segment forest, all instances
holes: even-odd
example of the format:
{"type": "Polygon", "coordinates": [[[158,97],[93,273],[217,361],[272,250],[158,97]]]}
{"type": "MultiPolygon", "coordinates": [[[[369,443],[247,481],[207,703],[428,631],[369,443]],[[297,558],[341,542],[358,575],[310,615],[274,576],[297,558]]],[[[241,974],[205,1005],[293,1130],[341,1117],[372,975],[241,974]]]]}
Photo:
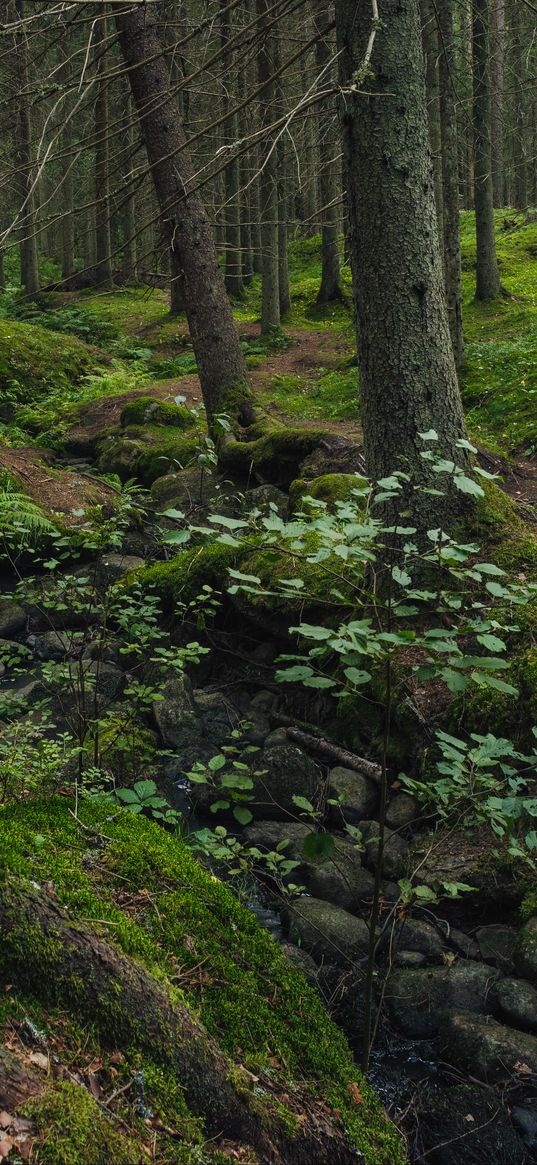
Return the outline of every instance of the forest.
{"type": "Polygon", "coordinates": [[[0,1161],[22,1165],[526,1165],[537,1162],[537,8],[533,0],[1,0],[0,22],[0,1161]]]}

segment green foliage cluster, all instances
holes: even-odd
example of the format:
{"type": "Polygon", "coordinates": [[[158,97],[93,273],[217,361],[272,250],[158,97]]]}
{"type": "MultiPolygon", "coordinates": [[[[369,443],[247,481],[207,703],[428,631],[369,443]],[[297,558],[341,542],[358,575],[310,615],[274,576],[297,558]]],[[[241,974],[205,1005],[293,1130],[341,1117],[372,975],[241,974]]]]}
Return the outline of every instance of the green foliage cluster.
{"type": "Polygon", "coordinates": [[[45,328],[38,327],[32,324],[0,319],[0,391],[3,402],[26,403],[45,396],[51,392],[68,391],[85,376],[94,370],[95,358],[86,346],[73,336],[64,336],[60,339],[45,328]]]}

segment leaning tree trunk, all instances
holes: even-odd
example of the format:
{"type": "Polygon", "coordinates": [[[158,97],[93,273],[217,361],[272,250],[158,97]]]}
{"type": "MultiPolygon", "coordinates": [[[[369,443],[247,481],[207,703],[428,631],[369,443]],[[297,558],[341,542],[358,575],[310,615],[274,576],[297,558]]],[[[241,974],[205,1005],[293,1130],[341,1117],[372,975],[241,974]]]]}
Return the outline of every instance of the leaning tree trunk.
{"type": "Polygon", "coordinates": [[[444,274],[450,330],[456,367],[460,369],[464,362],[464,347],[462,319],[461,268],[459,206],[458,153],[458,139],[456,109],[456,96],[454,88],[455,66],[455,56],[452,0],[439,0],[438,15],[441,44],[440,49],[439,66],[443,193],[443,228],[444,274]]]}
{"type": "Polygon", "coordinates": [[[473,52],[473,114],[475,173],[476,257],[476,300],[486,300],[494,298],[500,294],[501,286],[496,254],[493,201],[491,135],[491,103],[489,69],[489,19],[488,0],[473,0],[472,48],[473,52]]]}
{"type": "MultiPolygon", "coordinates": [[[[204,1117],[206,1133],[216,1140],[224,1137],[253,1147],[258,1165],[330,1165],[336,1159],[340,1165],[350,1165],[357,1160],[356,1151],[349,1143],[337,1114],[325,1105],[319,1113],[307,1113],[307,1119],[291,1132],[279,1115],[277,1103],[259,1101],[251,1087],[251,1077],[232,1064],[185,1004],[170,995],[165,984],[89,927],[71,918],[59,905],[56,898],[31,885],[3,880],[0,885],[0,980],[13,983],[48,1005],[59,1006],[92,1025],[106,1047],[141,1050],[174,1074],[183,1091],[189,1110],[204,1117]]],[[[3,1091],[14,1101],[28,1090],[28,1082],[21,1074],[20,1066],[0,1051],[0,1070],[8,1073],[8,1088],[3,1091]]]]}
{"type": "Polygon", "coordinates": [[[198,367],[203,397],[209,420],[218,412],[228,412],[241,423],[250,423],[254,416],[244,357],[220,271],[211,225],[200,194],[195,188],[194,172],[175,98],[169,95],[168,71],[156,27],[155,5],[114,3],[113,8],[122,52],[129,71],[129,78],[152,173],[162,221],[177,267],[183,274],[187,318],[198,367]]]}
{"type": "MultiPolygon", "coordinates": [[[[399,469],[406,471],[415,483],[431,484],[429,465],[420,455],[425,445],[418,434],[434,429],[438,436],[438,450],[462,466],[466,456],[456,443],[465,436],[465,425],[449,329],[438,235],[430,146],[428,137],[425,80],[418,0],[384,0],[370,60],[364,68],[366,93],[360,93],[359,75],[372,29],[370,7],[348,0],[336,0],[336,19],[342,88],[341,111],[351,238],[351,256],[358,327],[363,429],[367,469],[373,480],[399,469]]],[[[459,511],[461,500],[453,490],[439,496],[411,493],[412,518],[420,530],[435,526],[448,527],[459,511]]]]}

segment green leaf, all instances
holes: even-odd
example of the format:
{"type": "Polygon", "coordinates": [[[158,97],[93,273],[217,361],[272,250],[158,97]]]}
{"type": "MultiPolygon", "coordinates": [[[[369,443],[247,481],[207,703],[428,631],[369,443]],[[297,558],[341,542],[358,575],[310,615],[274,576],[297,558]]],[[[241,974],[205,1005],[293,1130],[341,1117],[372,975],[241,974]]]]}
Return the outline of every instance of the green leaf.
{"type": "Polygon", "coordinates": [[[162,543],[169,545],[180,545],[190,541],[191,535],[189,530],[183,530],[181,531],[171,531],[162,538],[162,543]]]}
{"type": "Polygon", "coordinates": [[[244,574],[236,570],[229,568],[228,573],[230,577],[240,581],[257,584],[260,584],[261,582],[260,578],[256,576],[244,574]]]}
{"type": "Polygon", "coordinates": [[[438,434],[433,428],[425,432],[419,432],[418,435],[422,440],[427,441],[438,441],[438,434]]]}
{"type": "Polygon", "coordinates": [[[303,845],[303,851],[304,855],[308,861],[318,862],[327,860],[333,853],[335,849],[335,842],[334,838],[330,833],[324,832],[312,832],[305,837],[303,845]]]}
{"type": "Polygon", "coordinates": [[[157,785],[153,780],[145,779],[146,780],[141,780],[135,783],[133,787],[136,796],[142,801],[158,793],[157,785]]]}
{"type": "Polygon", "coordinates": [[[222,753],[211,758],[208,763],[208,767],[211,772],[216,772],[223,768],[227,762],[226,758],[222,753]]]}
{"type": "Polygon", "coordinates": [[[519,693],[516,687],[494,676],[492,676],[486,673],[479,672],[472,675],[475,680],[476,675],[478,675],[486,685],[507,695],[511,695],[517,697],[519,693]]]}
{"type": "Polygon", "coordinates": [[[226,529],[235,530],[243,529],[247,527],[247,522],[221,515],[210,515],[208,519],[212,523],[224,526],[226,529]]]}
{"type": "Polygon", "coordinates": [[[124,788],[116,789],[116,797],[120,800],[127,804],[139,804],[139,799],[137,795],[132,789],[124,788]]]}
{"type": "Polygon", "coordinates": [[[253,814],[246,807],[240,806],[236,806],[233,810],[233,815],[240,824],[244,826],[249,824],[253,819],[253,814]]]}
{"type": "Polygon", "coordinates": [[[179,520],[184,519],[185,516],[183,512],[178,510],[174,508],[170,508],[162,512],[161,516],[179,520]]]}
{"type": "Polygon", "coordinates": [[[336,681],[327,677],[313,675],[309,678],[305,678],[303,682],[305,686],[317,689],[328,689],[337,686],[336,681]]]}
{"type": "Polygon", "coordinates": [[[484,497],[484,492],[481,486],[473,479],[461,473],[454,476],[454,484],[459,491],[465,494],[477,497],[484,497]]]}
{"type": "Polygon", "coordinates": [[[411,584],[412,580],[410,575],[406,571],[401,569],[397,566],[392,567],[392,577],[399,585],[403,587],[407,587],[411,584]]]}
{"type": "Polygon", "coordinates": [[[234,772],[223,776],[221,781],[222,787],[228,789],[249,790],[253,789],[253,781],[246,773],[234,772]]]}
{"type": "Polygon", "coordinates": [[[368,683],[371,679],[371,675],[369,672],[352,667],[344,668],[344,675],[352,684],[361,685],[368,683]]]}
{"type": "Polygon", "coordinates": [[[297,795],[293,795],[292,800],[296,807],[308,813],[314,813],[314,808],[310,801],[304,797],[297,795]]]}

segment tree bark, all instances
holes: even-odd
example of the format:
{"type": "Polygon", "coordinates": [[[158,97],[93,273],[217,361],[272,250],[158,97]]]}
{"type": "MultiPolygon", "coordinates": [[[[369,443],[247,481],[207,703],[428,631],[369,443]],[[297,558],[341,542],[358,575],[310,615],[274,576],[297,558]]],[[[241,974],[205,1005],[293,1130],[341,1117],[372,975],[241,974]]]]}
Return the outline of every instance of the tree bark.
{"type": "Polygon", "coordinates": [[[176,101],[168,93],[168,72],[155,26],[155,6],[139,3],[135,7],[116,2],[113,7],[121,47],[129,72],[129,78],[152,173],[163,226],[179,268],[183,271],[187,317],[198,368],[203,397],[209,420],[218,412],[229,412],[241,423],[250,423],[254,416],[244,357],[220,271],[210,222],[200,194],[195,190],[194,174],[176,101]]]}
{"type": "MultiPolygon", "coordinates": [[[[95,241],[96,249],[96,281],[99,286],[113,288],[111,227],[109,135],[108,137],[108,82],[100,78],[95,106],[95,180],[97,204],[95,241]]],[[[106,4],[103,4],[102,11],[95,23],[94,40],[98,74],[104,73],[107,30],[106,4]]]]}
{"type": "MultiPolygon", "coordinates": [[[[224,171],[224,230],[225,252],[225,286],[228,294],[240,298],[243,294],[240,212],[240,159],[235,155],[228,161],[224,171]]],[[[220,20],[220,33],[222,52],[222,113],[229,113],[236,101],[235,82],[236,73],[228,46],[232,33],[232,15],[228,10],[228,0],[220,0],[221,11],[220,20]]],[[[222,127],[226,146],[233,148],[239,136],[238,115],[235,113],[228,117],[222,127]]]]}
{"type": "Polygon", "coordinates": [[[422,39],[426,68],[426,86],[428,125],[433,167],[435,200],[437,215],[439,240],[443,240],[443,189],[442,166],[441,117],[439,75],[439,44],[436,5],[430,0],[421,0],[422,39]]]}
{"type": "Polygon", "coordinates": [[[505,0],[493,0],[493,19],[491,53],[491,73],[492,167],[493,197],[494,206],[499,208],[505,206],[504,145],[504,70],[505,48],[505,0]]]}
{"type": "MultiPolygon", "coordinates": [[[[464,465],[467,457],[457,444],[466,431],[449,329],[438,236],[430,146],[428,137],[425,84],[418,0],[385,0],[382,25],[377,31],[364,95],[353,90],[371,32],[370,9],[351,0],[336,0],[336,20],[342,88],[341,110],[351,239],[351,255],[358,329],[363,428],[367,471],[374,481],[397,469],[409,473],[415,486],[439,481],[421,455],[425,445],[418,434],[433,429],[438,433],[438,449],[457,464],[464,465]]],[[[420,532],[433,526],[447,528],[462,508],[462,499],[453,489],[438,497],[414,491],[408,497],[414,523],[420,532]]]]}
{"type": "Polygon", "coordinates": [[[473,115],[475,171],[476,255],[476,300],[486,300],[494,298],[502,292],[496,254],[493,202],[491,139],[491,110],[489,64],[489,15],[488,0],[473,0],[473,20],[472,37],[473,59],[473,115]]]}
{"type": "MultiPolygon", "coordinates": [[[[316,302],[320,306],[342,299],[338,237],[337,178],[336,161],[334,157],[334,134],[332,130],[333,110],[332,101],[328,99],[318,111],[321,127],[325,131],[320,143],[320,183],[322,259],[321,282],[316,302]]],[[[333,54],[327,27],[329,20],[328,8],[326,0],[314,0],[313,10],[314,18],[314,28],[319,37],[316,43],[316,70],[318,76],[322,74],[321,85],[326,85],[331,80],[331,71],[326,68],[333,54]]]]}
{"type": "Polygon", "coordinates": [[[26,31],[22,24],[25,14],[24,0],[16,0],[16,14],[21,24],[15,32],[15,43],[19,82],[20,86],[16,113],[17,123],[15,160],[19,171],[18,182],[18,192],[22,209],[19,217],[21,283],[29,296],[35,296],[39,291],[37,220],[35,201],[35,193],[32,188],[34,180],[32,129],[26,31]]]}
{"type": "Polygon", "coordinates": [[[268,129],[274,119],[275,107],[275,84],[269,81],[274,72],[274,59],[276,51],[276,31],[265,29],[268,0],[257,0],[257,11],[259,19],[259,41],[257,57],[258,83],[265,86],[261,106],[261,126],[268,128],[262,147],[262,166],[259,178],[260,204],[262,281],[261,304],[261,334],[267,333],[280,326],[279,272],[279,231],[277,147],[268,129]]]}
{"type": "Polygon", "coordinates": [[[464,365],[464,347],[462,317],[458,160],[458,139],[456,109],[456,96],[454,88],[455,68],[455,55],[452,0],[439,0],[438,13],[440,40],[439,72],[442,154],[443,201],[443,234],[444,274],[450,331],[456,365],[459,370],[464,365]]]}
{"type": "Polygon", "coordinates": [[[245,1081],[236,1085],[229,1060],[185,1005],[172,999],[162,983],[93,930],[69,917],[55,899],[36,888],[5,880],[0,887],[0,974],[49,1005],[65,1007],[95,1026],[104,1045],[115,1048],[139,1048],[155,1061],[172,1069],[184,1090],[185,1100],[193,1113],[203,1115],[209,1136],[238,1140],[255,1147],[260,1165],[330,1165],[336,1159],[340,1165],[353,1165],[357,1153],[348,1142],[336,1114],[326,1110],[308,1113],[308,1122],[294,1135],[287,1130],[268,1100],[265,1114],[245,1081]]]}

